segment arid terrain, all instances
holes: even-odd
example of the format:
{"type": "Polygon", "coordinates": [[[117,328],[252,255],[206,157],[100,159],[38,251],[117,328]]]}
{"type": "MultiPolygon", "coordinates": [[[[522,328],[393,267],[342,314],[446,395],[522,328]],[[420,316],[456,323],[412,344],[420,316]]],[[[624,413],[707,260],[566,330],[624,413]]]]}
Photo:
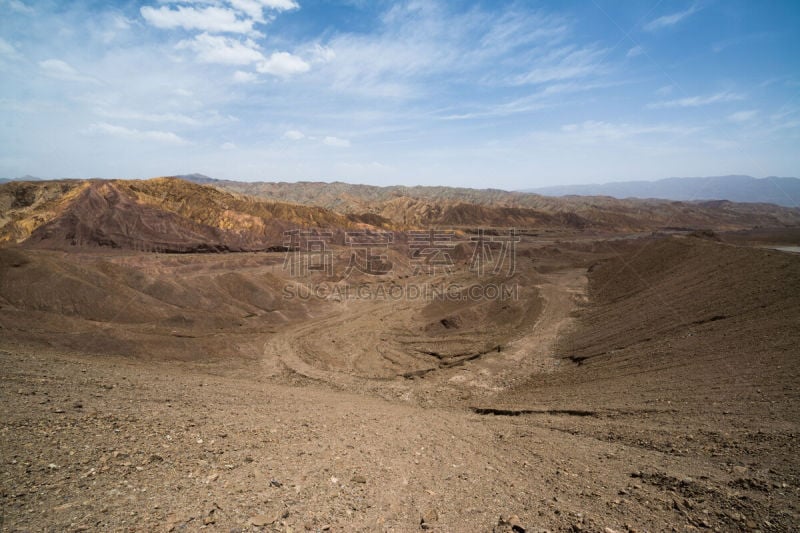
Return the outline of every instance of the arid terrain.
{"type": "Polygon", "coordinates": [[[800,418],[800,254],[772,249],[800,244],[800,210],[760,204],[692,203],[581,197],[558,199],[498,191],[366,189],[274,184],[243,191],[160,178],[146,181],[67,181],[0,184],[0,360],[2,531],[617,531],[794,531],[800,527],[800,463],[796,449],[800,418]],[[316,228],[305,237],[323,249],[286,239],[294,228],[316,228]],[[432,226],[440,234],[424,249],[415,238],[432,226]]]}

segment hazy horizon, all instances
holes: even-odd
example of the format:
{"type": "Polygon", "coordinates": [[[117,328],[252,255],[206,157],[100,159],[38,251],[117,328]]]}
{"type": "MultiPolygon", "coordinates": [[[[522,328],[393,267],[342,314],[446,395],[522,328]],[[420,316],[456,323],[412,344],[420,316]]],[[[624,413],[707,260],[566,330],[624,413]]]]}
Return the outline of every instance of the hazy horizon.
{"type": "Polygon", "coordinates": [[[214,178],[248,181],[338,181],[376,185],[436,185],[515,190],[547,186],[661,179],[674,176],[800,176],[800,59],[795,52],[800,44],[800,5],[789,1],[769,4],[694,2],[657,3],[571,2],[532,6],[515,2],[386,2],[299,0],[230,0],[117,2],[0,0],[0,71],[6,83],[0,86],[0,176],[93,177],[147,177],[199,171],[214,178]]]}
{"type": "Polygon", "coordinates": [[[269,179],[251,179],[221,178],[202,172],[184,172],[175,174],[161,174],[149,176],[87,176],[83,177],[61,176],[38,176],[27,174],[21,176],[0,178],[12,181],[23,181],[27,178],[44,181],[65,179],[70,180],[89,180],[93,179],[106,180],[146,180],[167,177],[177,177],[200,176],[214,180],[221,180],[248,183],[264,182],[269,183],[343,183],[351,185],[358,185],[388,187],[460,187],[476,189],[491,189],[504,190],[510,192],[526,192],[538,189],[544,189],[574,186],[599,186],[632,183],[655,183],[666,180],[690,180],[741,177],[763,180],[775,178],[780,179],[800,179],[793,176],[764,176],[760,177],[741,174],[735,174],[723,176],[669,176],[651,179],[638,179],[611,181],[599,181],[592,183],[561,183],[547,186],[535,187],[525,187],[513,189],[481,184],[471,185],[446,185],[434,183],[369,183],[365,181],[358,181],[342,179],[291,179],[287,180],[269,179]]]}

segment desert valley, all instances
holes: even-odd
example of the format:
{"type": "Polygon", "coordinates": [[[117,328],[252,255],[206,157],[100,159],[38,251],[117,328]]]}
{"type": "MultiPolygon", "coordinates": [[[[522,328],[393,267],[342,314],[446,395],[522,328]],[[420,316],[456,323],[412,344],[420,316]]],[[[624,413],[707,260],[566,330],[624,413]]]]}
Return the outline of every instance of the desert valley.
{"type": "Polygon", "coordinates": [[[184,177],[143,180],[14,181],[0,185],[0,358],[2,362],[0,440],[3,531],[580,531],[792,531],[800,527],[800,465],[795,448],[800,427],[800,255],[790,250],[800,242],[800,209],[766,204],[567,197],[444,187],[375,187],[328,183],[240,183],[184,177]]]}

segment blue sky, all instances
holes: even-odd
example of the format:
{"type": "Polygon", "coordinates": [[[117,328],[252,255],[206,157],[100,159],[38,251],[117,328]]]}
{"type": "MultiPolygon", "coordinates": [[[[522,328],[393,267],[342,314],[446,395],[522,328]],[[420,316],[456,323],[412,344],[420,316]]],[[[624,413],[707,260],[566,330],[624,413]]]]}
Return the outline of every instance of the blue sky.
{"type": "Polygon", "coordinates": [[[378,184],[433,184],[514,189],[559,184],[730,174],[799,176],[800,167],[800,2],[744,2],[733,0],[506,2],[500,1],[216,0],[132,2],[0,0],[0,177],[143,177],[199,172],[220,178],[248,180],[331,180],[378,184]]]}

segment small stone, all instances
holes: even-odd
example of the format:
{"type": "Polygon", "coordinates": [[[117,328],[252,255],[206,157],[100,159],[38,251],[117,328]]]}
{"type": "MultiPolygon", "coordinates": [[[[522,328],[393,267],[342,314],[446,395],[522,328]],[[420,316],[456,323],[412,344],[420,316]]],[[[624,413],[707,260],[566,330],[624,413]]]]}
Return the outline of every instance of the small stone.
{"type": "Polygon", "coordinates": [[[367,482],[366,478],[362,475],[354,475],[351,480],[353,483],[357,483],[364,484],[367,482]]]}
{"type": "Polygon", "coordinates": [[[274,522],[268,516],[261,514],[254,516],[250,518],[250,523],[255,526],[260,527],[265,526],[274,522]]]}
{"type": "Polygon", "coordinates": [[[507,518],[501,515],[496,526],[492,529],[494,533],[526,533],[526,528],[521,523],[519,518],[517,515],[513,515],[507,518]]]}
{"type": "Polygon", "coordinates": [[[438,511],[434,508],[428,508],[421,514],[420,523],[425,529],[424,525],[426,524],[430,525],[434,522],[438,521],[438,511]]]}
{"type": "Polygon", "coordinates": [[[206,525],[210,525],[215,523],[215,518],[212,516],[207,516],[203,518],[203,524],[206,525]]]}
{"type": "Polygon", "coordinates": [[[164,461],[163,457],[157,454],[152,454],[149,458],[149,462],[151,463],[162,462],[164,461]]]}
{"type": "Polygon", "coordinates": [[[517,515],[512,515],[508,520],[512,530],[515,533],[525,533],[526,531],[517,515]]]}
{"type": "Polygon", "coordinates": [[[269,486],[278,488],[282,487],[282,483],[280,481],[273,479],[271,479],[269,483],[269,486]]]}

